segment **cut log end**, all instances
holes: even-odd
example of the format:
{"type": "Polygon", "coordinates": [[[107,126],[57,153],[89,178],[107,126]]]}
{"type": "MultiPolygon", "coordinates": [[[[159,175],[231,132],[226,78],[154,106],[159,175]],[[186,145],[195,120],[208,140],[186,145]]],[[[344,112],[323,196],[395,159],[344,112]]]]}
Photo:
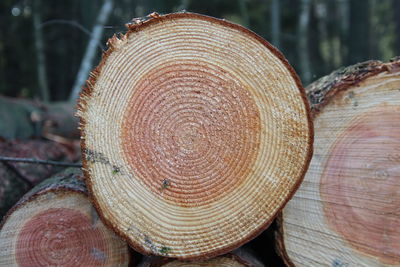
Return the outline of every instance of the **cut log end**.
{"type": "MultiPolygon", "coordinates": [[[[282,254],[286,252],[291,262],[299,266],[318,263],[325,265],[332,265],[336,263],[351,265],[384,266],[397,266],[400,262],[400,156],[398,152],[400,150],[400,61],[395,61],[390,63],[375,65],[374,70],[379,69],[384,71],[368,73],[368,70],[362,74],[366,77],[354,84],[347,77],[348,86],[330,95],[322,110],[317,112],[314,123],[316,128],[314,157],[303,184],[284,210],[282,220],[283,240],[279,241],[282,254]]],[[[328,95],[330,88],[336,90],[335,86],[326,88],[328,95]]],[[[341,79],[336,79],[337,84],[341,83],[341,79]]],[[[317,87],[313,84],[314,92],[317,87]]],[[[350,73],[350,77],[356,77],[350,73]]]]}
{"type": "Polygon", "coordinates": [[[20,266],[24,267],[49,266],[128,266],[129,260],[127,245],[116,237],[113,233],[102,224],[86,195],[82,190],[71,190],[75,185],[68,188],[65,183],[56,189],[56,184],[48,183],[37,191],[30,194],[15,206],[4,220],[0,233],[0,266],[20,266]]]}
{"type": "Polygon", "coordinates": [[[90,79],[80,98],[78,115],[81,119],[86,177],[99,213],[105,221],[142,253],[187,259],[207,258],[228,252],[249,240],[266,228],[300,183],[310,160],[312,148],[312,126],[303,88],[293,70],[278,51],[258,36],[242,27],[225,21],[190,13],[179,13],[162,16],[152,16],[147,20],[130,26],[127,35],[112,38],[109,42],[110,48],[90,79]]]}

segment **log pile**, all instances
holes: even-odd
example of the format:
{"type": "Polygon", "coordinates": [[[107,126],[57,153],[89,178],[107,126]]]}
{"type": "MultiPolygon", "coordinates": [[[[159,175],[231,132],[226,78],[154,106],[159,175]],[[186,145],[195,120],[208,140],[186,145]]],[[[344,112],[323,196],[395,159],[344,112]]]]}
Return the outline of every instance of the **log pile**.
{"type": "Polygon", "coordinates": [[[400,123],[400,60],[387,63],[372,61],[345,68],[321,79],[307,88],[308,95],[313,109],[315,132],[314,155],[308,171],[300,188],[285,208],[280,219],[281,228],[278,237],[278,249],[290,266],[399,266],[400,262],[400,123]]]}
{"type": "MultiPolygon", "coordinates": [[[[0,266],[128,266],[134,257],[137,265],[142,256],[127,250],[129,245],[144,256],[138,266],[144,267],[201,266],[280,266],[277,261],[259,254],[269,254],[274,236],[267,232],[250,242],[267,228],[279,213],[275,240],[278,253],[288,266],[394,266],[400,264],[400,155],[400,60],[387,63],[372,61],[339,70],[309,86],[306,93],[294,71],[280,52],[254,33],[238,25],[214,18],[185,12],[160,16],[155,13],[127,24],[128,32],[111,38],[99,66],[93,71],[79,99],[77,114],[80,120],[81,142],[84,179],[80,169],[68,169],[32,189],[7,213],[0,226],[0,266]],[[246,243],[252,249],[252,254],[239,247],[246,243]],[[312,160],[314,132],[312,123],[316,125],[314,155],[312,160]]],[[[43,127],[38,136],[65,141],[72,137],[43,127]]],[[[8,168],[11,182],[21,174],[8,168]]]]}

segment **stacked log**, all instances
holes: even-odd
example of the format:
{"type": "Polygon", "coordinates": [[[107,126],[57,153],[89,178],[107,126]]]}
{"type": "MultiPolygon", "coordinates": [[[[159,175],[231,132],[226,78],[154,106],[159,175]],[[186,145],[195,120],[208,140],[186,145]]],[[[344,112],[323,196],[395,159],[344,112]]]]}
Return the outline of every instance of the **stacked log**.
{"type": "MultiPolygon", "coordinates": [[[[42,165],[14,162],[11,161],[7,162],[0,162],[0,220],[11,207],[26,193],[35,185],[54,174],[62,170],[62,167],[51,165],[42,165]]],[[[73,143],[70,146],[56,142],[45,140],[36,139],[32,140],[0,140],[0,155],[3,157],[26,158],[31,158],[47,160],[73,162],[80,158],[80,152],[79,147],[75,147],[73,143]]]]}
{"type": "Polygon", "coordinates": [[[97,211],[105,223],[140,253],[191,260],[211,258],[228,252],[249,241],[266,229],[300,184],[311,158],[313,133],[312,124],[304,91],[297,76],[280,52],[253,32],[226,21],[191,13],[178,13],[161,16],[155,13],[144,19],[138,19],[129,24],[127,34],[114,37],[108,41],[109,47],[100,64],[92,73],[80,98],[78,115],[81,121],[84,172],[87,184],[97,211]]]}
{"type": "Polygon", "coordinates": [[[0,266],[20,266],[24,267],[49,266],[128,266],[130,259],[126,243],[121,240],[100,221],[88,198],[81,171],[76,169],[69,169],[45,181],[34,188],[21,199],[8,213],[0,226],[0,266]]]}
{"type": "Polygon", "coordinates": [[[289,266],[399,266],[400,262],[400,123],[400,59],[387,63],[371,61],[355,65],[335,72],[311,85],[307,90],[313,110],[315,130],[315,152],[308,171],[300,188],[285,208],[280,219],[281,227],[277,237],[279,251],[289,266]]]}

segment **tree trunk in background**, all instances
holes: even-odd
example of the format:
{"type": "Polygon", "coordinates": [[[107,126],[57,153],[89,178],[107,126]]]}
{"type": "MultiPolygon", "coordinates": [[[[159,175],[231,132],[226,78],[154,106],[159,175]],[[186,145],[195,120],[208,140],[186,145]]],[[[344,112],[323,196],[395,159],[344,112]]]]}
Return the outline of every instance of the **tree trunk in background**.
{"type": "Polygon", "coordinates": [[[246,0],[238,0],[239,7],[242,20],[243,20],[243,26],[248,27],[250,26],[250,19],[248,11],[246,4],[246,0]]]}
{"type": "MultiPolygon", "coordinates": [[[[364,57],[368,56],[368,58],[364,58],[363,60],[374,59],[378,59],[382,58],[382,56],[379,45],[380,38],[382,37],[382,33],[377,30],[378,28],[379,30],[379,19],[380,21],[379,14],[379,5],[385,1],[379,0],[368,0],[369,2],[369,8],[368,12],[369,22],[370,23],[369,28],[370,32],[369,34],[369,38],[366,43],[368,48],[368,55],[364,55],[364,57]]],[[[390,16],[389,13],[388,16],[390,16]]]]}
{"type": "Polygon", "coordinates": [[[280,41],[281,23],[281,19],[280,4],[280,0],[272,0],[271,9],[270,7],[271,15],[270,13],[271,21],[271,28],[272,44],[275,46],[279,48],[280,46],[280,41]]]}
{"type": "Polygon", "coordinates": [[[301,0],[300,11],[298,25],[298,51],[300,71],[300,75],[304,84],[307,85],[311,80],[311,74],[310,59],[308,51],[308,31],[310,14],[311,0],[301,0]]]}
{"type": "Polygon", "coordinates": [[[309,35],[308,52],[310,56],[311,67],[312,73],[312,78],[319,77],[327,73],[327,65],[324,61],[321,52],[321,43],[322,41],[320,29],[317,25],[321,24],[321,21],[317,14],[317,6],[315,2],[313,2],[310,12],[310,26],[311,24],[309,35]]]}
{"type": "Polygon", "coordinates": [[[338,10],[339,14],[338,18],[341,18],[339,19],[340,31],[340,45],[341,63],[343,64],[347,62],[346,57],[347,59],[348,53],[348,48],[347,43],[348,45],[349,31],[349,0],[339,0],[338,3],[338,10]]]}
{"type": "Polygon", "coordinates": [[[350,19],[349,35],[348,42],[349,52],[347,58],[348,59],[347,64],[348,65],[367,60],[369,59],[370,51],[369,47],[370,35],[370,1],[368,0],[363,1],[355,0],[350,0],[350,7],[349,11],[350,19]]]}
{"type": "Polygon", "coordinates": [[[103,30],[104,30],[104,26],[108,18],[111,13],[113,5],[113,0],[104,0],[102,7],[96,20],[96,22],[93,28],[91,39],[90,39],[83,59],[74,85],[70,96],[69,100],[73,102],[77,99],[82,88],[86,80],[93,65],[93,61],[95,57],[97,49],[98,44],[102,36],[103,30]]]}
{"type": "Polygon", "coordinates": [[[82,173],[80,169],[66,169],[66,170],[43,182],[26,194],[7,214],[0,225],[0,266],[118,266],[129,266],[130,257],[127,244],[106,227],[99,218],[87,195],[82,173]]]}
{"type": "Polygon", "coordinates": [[[43,102],[47,102],[50,100],[48,84],[46,66],[46,62],[44,48],[44,43],[41,26],[40,27],[41,21],[41,0],[33,0],[33,10],[32,14],[34,31],[35,48],[36,52],[37,62],[37,78],[38,84],[39,94],[43,102]]]}
{"type": "Polygon", "coordinates": [[[400,56],[400,1],[396,0],[393,0],[393,2],[395,13],[395,20],[396,28],[395,33],[396,39],[396,43],[395,48],[396,46],[395,52],[397,56],[400,56]]]}

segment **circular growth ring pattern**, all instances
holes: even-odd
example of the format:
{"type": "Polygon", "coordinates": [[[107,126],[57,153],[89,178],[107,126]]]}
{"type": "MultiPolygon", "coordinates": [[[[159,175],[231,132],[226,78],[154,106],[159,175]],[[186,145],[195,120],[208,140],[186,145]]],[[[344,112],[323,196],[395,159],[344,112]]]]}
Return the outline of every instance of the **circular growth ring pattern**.
{"type": "Polygon", "coordinates": [[[38,214],[25,223],[18,236],[16,253],[16,259],[20,267],[51,266],[74,266],[78,263],[82,266],[104,266],[105,258],[105,252],[107,249],[106,239],[101,229],[93,228],[89,217],[82,213],[73,209],[63,208],[52,208],[38,214]]]}
{"type": "Polygon", "coordinates": [[[280,53],[257,35],[237,25],[213,18],[190,13],[179,13],[156,17],[129,27],[128,34],[108,40],[110,47],[82,94],[79,103],[87,184],[101,217],[140,252],[186,259],[207,258],[232,250],[254,237],[268,226],[274,217],[298,187],[310,160],[312,148],[312,127],[303,89],[295,73],[280,53]]]}

